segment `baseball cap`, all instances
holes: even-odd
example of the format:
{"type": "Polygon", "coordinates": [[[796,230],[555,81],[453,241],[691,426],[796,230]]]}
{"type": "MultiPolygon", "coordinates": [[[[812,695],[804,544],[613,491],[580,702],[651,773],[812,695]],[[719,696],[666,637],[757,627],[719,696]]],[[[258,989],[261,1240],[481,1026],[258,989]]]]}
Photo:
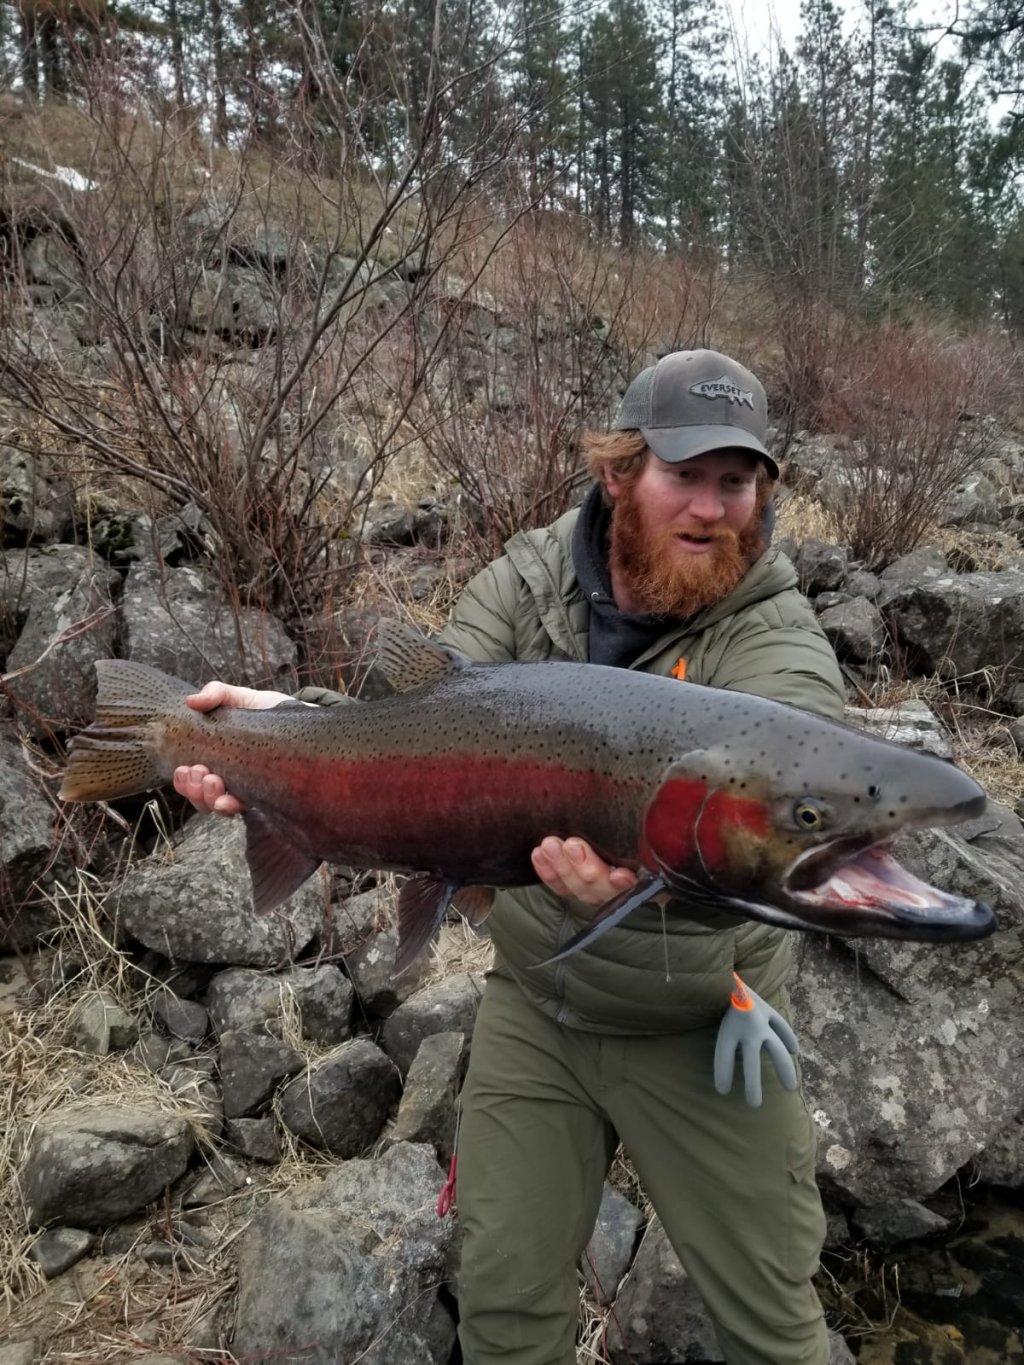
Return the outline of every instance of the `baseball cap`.
{"type": "Polygon", "coordinates": [[[779,468],[766,449],[767,403],[764,388],[748,369],[721,353],[705,349],[670,353],[638,374],[628,386],[612,425],[612,430],[638,429],[651,450],[662,460],[673,464],[719,449],[746,449],[760,456],[772,477],[779,478],[779,468]]]}

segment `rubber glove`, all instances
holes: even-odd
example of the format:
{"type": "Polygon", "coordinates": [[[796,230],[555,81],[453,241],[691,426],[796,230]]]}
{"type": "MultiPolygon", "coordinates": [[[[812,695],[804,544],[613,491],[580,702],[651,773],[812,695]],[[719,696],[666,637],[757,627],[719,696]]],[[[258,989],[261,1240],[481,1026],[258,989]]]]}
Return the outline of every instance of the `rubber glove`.
{"type": "Polygon", "coordinates": [[[791,1091],[797,1089],[798,1081],[793,1057],[798,1053],[798,1042],[789,1024],[770,1006],[744,984],[734,971],[735,988],[731,996],[730,1007],[719,1028],[714,1056],[714,1084],[720,1094],[729,1094],[733,1084],[736,1053],[740,1050],[744,1077],[746,1102],[752,1107],[759,1107],[762,1101],[761,1070],[761,1049],[766,1048],[780,1082],[785,1089],[791,1091]]]}

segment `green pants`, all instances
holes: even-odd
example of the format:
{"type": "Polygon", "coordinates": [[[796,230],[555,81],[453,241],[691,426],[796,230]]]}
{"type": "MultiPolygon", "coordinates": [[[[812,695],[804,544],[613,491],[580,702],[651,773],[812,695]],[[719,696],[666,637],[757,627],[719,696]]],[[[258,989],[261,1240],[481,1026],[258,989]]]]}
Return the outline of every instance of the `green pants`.
{"type": "Polygon", "coordinates": [[[827,1365],[829,1349],[822,1311],[812,1283],[826,1225],[814,1177],[814,1126],[801,1094],[784,1092],[765,1065],[763,1106],[756,1110],[746,1107],[739,1076],[732,1094],[722,1098],[712,1087],[712,1062],[716,1029],[653,1037],[608,1036],[563,1028],[531,1005],[511,980],[490,977],[474,1032],[470,1067],[463,1093],[458,1172],[458,1213],[464,1241],[459,1281],[460,1339],[466,1365],[574,1365],[579,1258],[594,1229],[605,1177],[620,1138],[678,1255],[705,1301],[728,1365],[827,1365]]]}

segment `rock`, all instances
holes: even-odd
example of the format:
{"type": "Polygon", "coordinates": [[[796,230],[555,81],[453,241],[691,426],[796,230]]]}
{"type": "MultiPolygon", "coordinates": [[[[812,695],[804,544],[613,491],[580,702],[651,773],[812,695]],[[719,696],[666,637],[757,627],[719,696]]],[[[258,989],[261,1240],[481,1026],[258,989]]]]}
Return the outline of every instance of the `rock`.
{"type": "Polygon", "coordinates": [[[173,1041],[149,1030],[141,1035],[131,1051],[130,1059],[138,1065],[154,1073],[160,1071],[163,1067],[190,1059],[192,1055],[191,1049],[181,1040],[173,1041]]]}
{"type": "Polygon", "coordinates": [[[592,1295],[599,1306],[606,1306],[614,1301],[620,1283],[630,1266],[638,1232],[644,1220],[643,1215],[628,1199],[612,1186],[606,1182],[593,1234],[583,1255],[582,1268],[592,1295]]]}
{"type": "Polygon", "coordinates": [[[451,1158],[454,1144],[456,1101],[463,1070],[464,1039],[462,1033],[440,1033],[428,1037],[423,1040],[409,1069],[395,1122],[387,1138],[387,1147],[402,1142],[426,1143],[432,1146],[443,1163],[451,1158]]]}
{"type": "Polygon", "coordinates": [[[282,1196],[257,1213],[239,1243],[237,1316],[231,1351],[237,1359],[273,1352],[283,1357],[298,1351],[305,1365],[331,1365],[359,1359],[361,1365],[419,1365],[448,1360],[455,1343],[454,1322],[438,1295],[438,1288],[451,1276],[453,1221],[436,1217],[436,1202],[444,1177],[429,1146],[396,1145],[377,1160],[349,1160],[322,1181],[282,1196]]]}
{"type": "Polygon", "coordinates": [[[44,549],[7,552],[0,584],[0,605],[13,614],[28,614],[7,659],[5,693],[17,709],[21,722],[37,735],[82,727],[92,720],[96,690],[95,661],[114,654],[117,624],[112,599],[121,582],[115,570],[84,547],[59,545],[44,549]]]}
{"type": "Polygon", "coordinates": [[[890,563],[878,576],[883,588],[899,585],[904,586],[927,581],[932,581],[948,576],[951,571],[946,555],[937,547],[921,547],[890,563]]]}
{"type": "Polygon", "coordinates": [[[262,1118],[242,1118],[226,1120],[224,1130],[224,1141],[245,1157],[268,1164],[276,1164],[282,1157],[275,1119],[269,1116],[262,1118]]]}
{"type": "Polygon", "coordinates": [[[876,574],[864,569],[855,569],[846,578],[845,589],[851,598],[862,597],[872,602],[876,599],[881,589],[881,580],[876,574]]]}
{"type": "Polygon", "coordinates": [[[856,1365],[856,1359],[846,1341],[838,1332],[829,1329],[828,1336],[830,1352],[828,1365],[856,1365]]]}
{"type": "Polygon", "coordinates": [[[910,699],[888,707],[863,709],[847,706],[845,716],[848,723],[873,735],[948,759],[953,757],[952,737],[944,724],[925,702],[915,699],[910,699]]]}
{"type": "Polygon", "coordinates": [[[843,586],[849,567],[848,555],[845,549],[825,543],[813,538],[808,538],[802,542],[797,553],[796,567],[801,589],[807,595],[814,596],[821,592],[838,590],[843,586]]]}
{"type": "Polygon", "coordinates": [[[648,1227],[632,1267],[616,1298],[608,1331],[608,1348],[611,1365],[655,1365],[659,1362],[694,1360],[705,1362],[722,1362],[724,1358],[718,1346],[715,1334],[700,1297],[675,1254],[659,1221],[655,1217],[648,1227]]]}
{"type": "Polygon", "coordinates": [[[193,1056],[183,1061],[171,1062],[160,1068],[156,1073],[167,1086],[172,1094],[191,1110],[192,1121],[203,1126],[213,1136],[217,1136],[222,1130],[224,1118],[222,1097],[220,1088],[213,1075],[215,1065],[211,1057],[193,1056]]]}
{"type": "Polygon", "coordinates": [[[370,1018],[383,1018],[390,1014],[421,987],[430,969],[429,954],[422,953],[411,966],[399,976],[394,975],[398,936],[396,930],[388,929],[373,934],[358,948],[346,955],[345,965],[362,1009],[370,1018]]]}
{"type": "Polygon", "coordinates": [[[125,584],[121,608],[128,657],[197,684],[215,677],[231,679],[235,683],[291,691],[296,684],[296,647],[278,621],[266,613],[234,606],[191,565],[177,568],[139,562],[131,567],[125,584]]]}
{"type": "Polygon", "coordinates": [[[3,832],[0,868],[0,950],[28,947],[59,924],[60,914],[51,897],[62,880],[73,886],[76,876],[66,850],[54,851],[54,811],[43,794],[39,777],[31,770],[14,723],[0,720],[0,828],[3,832]]]}
{"type": "Polygon", "coordinates": [[[109,896],[104,907],[133,938],[169,957],[188,961],[270,966],[283,964],[309,944],[324,913],[324,893],[318,877],[312,878],[271,915],[257,916],[252,909],[250,880],[244,852],[245,836],[243,822],[211,818],[189,820],[183,839],[169,854],[160,852],[129,868],[119,886],[109,896]]]}
{"type": "Polygon", "coordinates": [[[38,1358],[38,1348],[35,1339],[28,1338],[21,1341],[0,1344],[0,1365],[34,1365],[38,1358]]]}
{"type": "Polygon", "coordinates": [[[306,1060],[300,1052],[275,1037],[227,1029],[220,1037],[220,1064],[225,1117],[232,1119],[254,1114],[267,1106],[281,1082],[303,1069],[306,1060]]]}
{"type": "Polygon", "coordinates": [[[948,678],[964,678],[986,668],[1018,667],[1024,646],[1024,571],[1006,570],[996,573],[947,574],[924,581],[898,581],[886,584],[877,602],[896,645],[908,652],[915,669],[948,678]]]}
{"type": "Polygon", "coordinates": [[[902,1198],[926,1199],[975,1157],[1024,1109],[1024,1021],[1019,1008],[1024,957],[1024,917],[1018,888],[1024,884],[1024,840],[1016,817],[991,805],[989,814],[952,830],[931,830],[899,838],[895,854],[911,872],[934,885],[988,901],[996,911],[1000,929],[990,939],[948,946],[867,939],[855,946],[801,935],[792,993],[794,1026],[800,1040],[805,1089],[819,1130],[818,1177],[824,1188],[858,1204],[875,1205],[902,1198]]]}
{"type": "Polygon", "coordinates": [[[473,974],[460,973],[430,984],[417,992],[395,1010],[385,1022],[382,1037],[382,1046],[399,1067],[403,1075],[407,1072],[423,1039],[432,1034],[444,1032],[460,1032],[470,1042],[483,989],[483,979],[473,974]]]}
{"type": "Polygon", "coordinates": [[[983,472],[977,470],[969,473],[947,497],[945,503],[938,511],[936,519],[939,526],[959,526],[967,523],[996,524],[1000,521],[1000,507],[999,490],[989,477],[983,472]]]}
{"type": "Polygon", "coordinates": [[[81,1051],[102,1056],[106,1055],[113,1049],[118,1050],[131,1047],[139,1037],[138,1019],[122,1007],[115,996],[109,990],[100,990],[86,996],[76,1007],[70,1018],[70,1045],[81,1051]]]}
{"type": "Polygon", "coordinates": [[[853,1229],[864,1239],[879,1250],[886,1251],[902,1242],[946,1231],[951,1227],[949,1221],[915,1200],[903,1198],[868,1207],[857,1207],[849,1217],[853,1229]]]}
{"type": "Polygon", "coordinates": [[[52,543],[68,540],[72,531],[76,512],[73,487],[62,471],[58,459],[42,453],[28,453],[0,441],[0,544],[52,543]]]}
{"type": "Polygon", "coordinates": [[[367,1039],[359,1038],[342,1045],[336,1052],[293,1080],[281,1092],[279,1106],[280,1119],[294,1133],[312,1146],[345,1158],[359,1156],[378,1138],[392,1104],[397,1100],[400,1089],[400,1078],[394,1065],[378,1047],[367,1039]]]}
{"type": "Polygon", "coordinates": [[[1013,1189],[1024,1188],[1024,1114],[1018,1114],[988,1142],[984,1150],[976,1160],[975,1168],[978,1179],[983,1183],[1013,1189]]]}
{"type": "Polygon", "coordinates": [[[347,897],[331,907],[328,932],[331,952],[346,955],[356,950],[379,930],[388,926],[391,921],[391,898],[385,896],[378,887],[369,891],[347,897]]]}
{"type": "Polygon", "coordinates": [[[887,643],[887,633],[881,613],[875,605],[863,597],[857,597],[844,603],[830,607],[819,614],[819,622],[840,658],[856,662],[875,662],[883,656],[887,643]]]}
{"type": "Polygon", "coordinates": [[[302,1036],[329,1047],[346,1040],[351,1034],[351,1018],[354,990],[340,969],[330,963],[314,968],[297,967],[271,975],[243,969],[228,969],[213,978],[203,997],[218,1035],[231,1028],[282,1036],[286,1017],[295,1012],[302,1036]]]}
{"type": "Polygon", "coordinates": [[[221,1202],[251,1181],[242,1164],[220,1153],[215,1153],[208,1161],[206,1167],[182,1197],[182,1206],[186,1208],[200,1207],[221,1202]]]}
{"type": "Polygon", "coordinates": [[[36,1262],[47,1279],[51,1279],[69,1269],[91,1250],[97,1239],[93,1233],[80,1228],[59,1226],[45,1230],[29,1249],[29,1256],[36,1262]]]}
{"type": "Polygon", "coordinates": [[[161,990],[156,993],[149,1004],[154,1017],[172,1037],[196,1044],[201,1043],[209,1030],[209,1016],[205,1008],[197,1002],[183,999],[168,990],[161,990]]]}
{"type": "Polygon", "coordinates": [[[40,1119],[30,1136],[20,1182],[32,1222],[40,1226],[59,1220],[94,1229],[122,1219],[154,1200],[184,1172],[193,1144],[192,1132],[185,1120],[154,1108],[127,1105],[114,1109],[83,1104],[65,1107],[40,1119]]]}

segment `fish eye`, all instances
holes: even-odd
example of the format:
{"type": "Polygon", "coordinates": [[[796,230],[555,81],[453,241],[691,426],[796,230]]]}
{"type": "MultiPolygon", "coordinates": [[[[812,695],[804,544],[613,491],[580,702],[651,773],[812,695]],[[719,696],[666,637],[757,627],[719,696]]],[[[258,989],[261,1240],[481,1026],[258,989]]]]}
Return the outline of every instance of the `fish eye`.
{"type": "Polygon", "coordinates": [[[798,826],[805,831],[813,831],[823,828],[825,821],[825,811],[820,803],[810,798],[804,798],[794,806],[794,818],[798,826]]]}

